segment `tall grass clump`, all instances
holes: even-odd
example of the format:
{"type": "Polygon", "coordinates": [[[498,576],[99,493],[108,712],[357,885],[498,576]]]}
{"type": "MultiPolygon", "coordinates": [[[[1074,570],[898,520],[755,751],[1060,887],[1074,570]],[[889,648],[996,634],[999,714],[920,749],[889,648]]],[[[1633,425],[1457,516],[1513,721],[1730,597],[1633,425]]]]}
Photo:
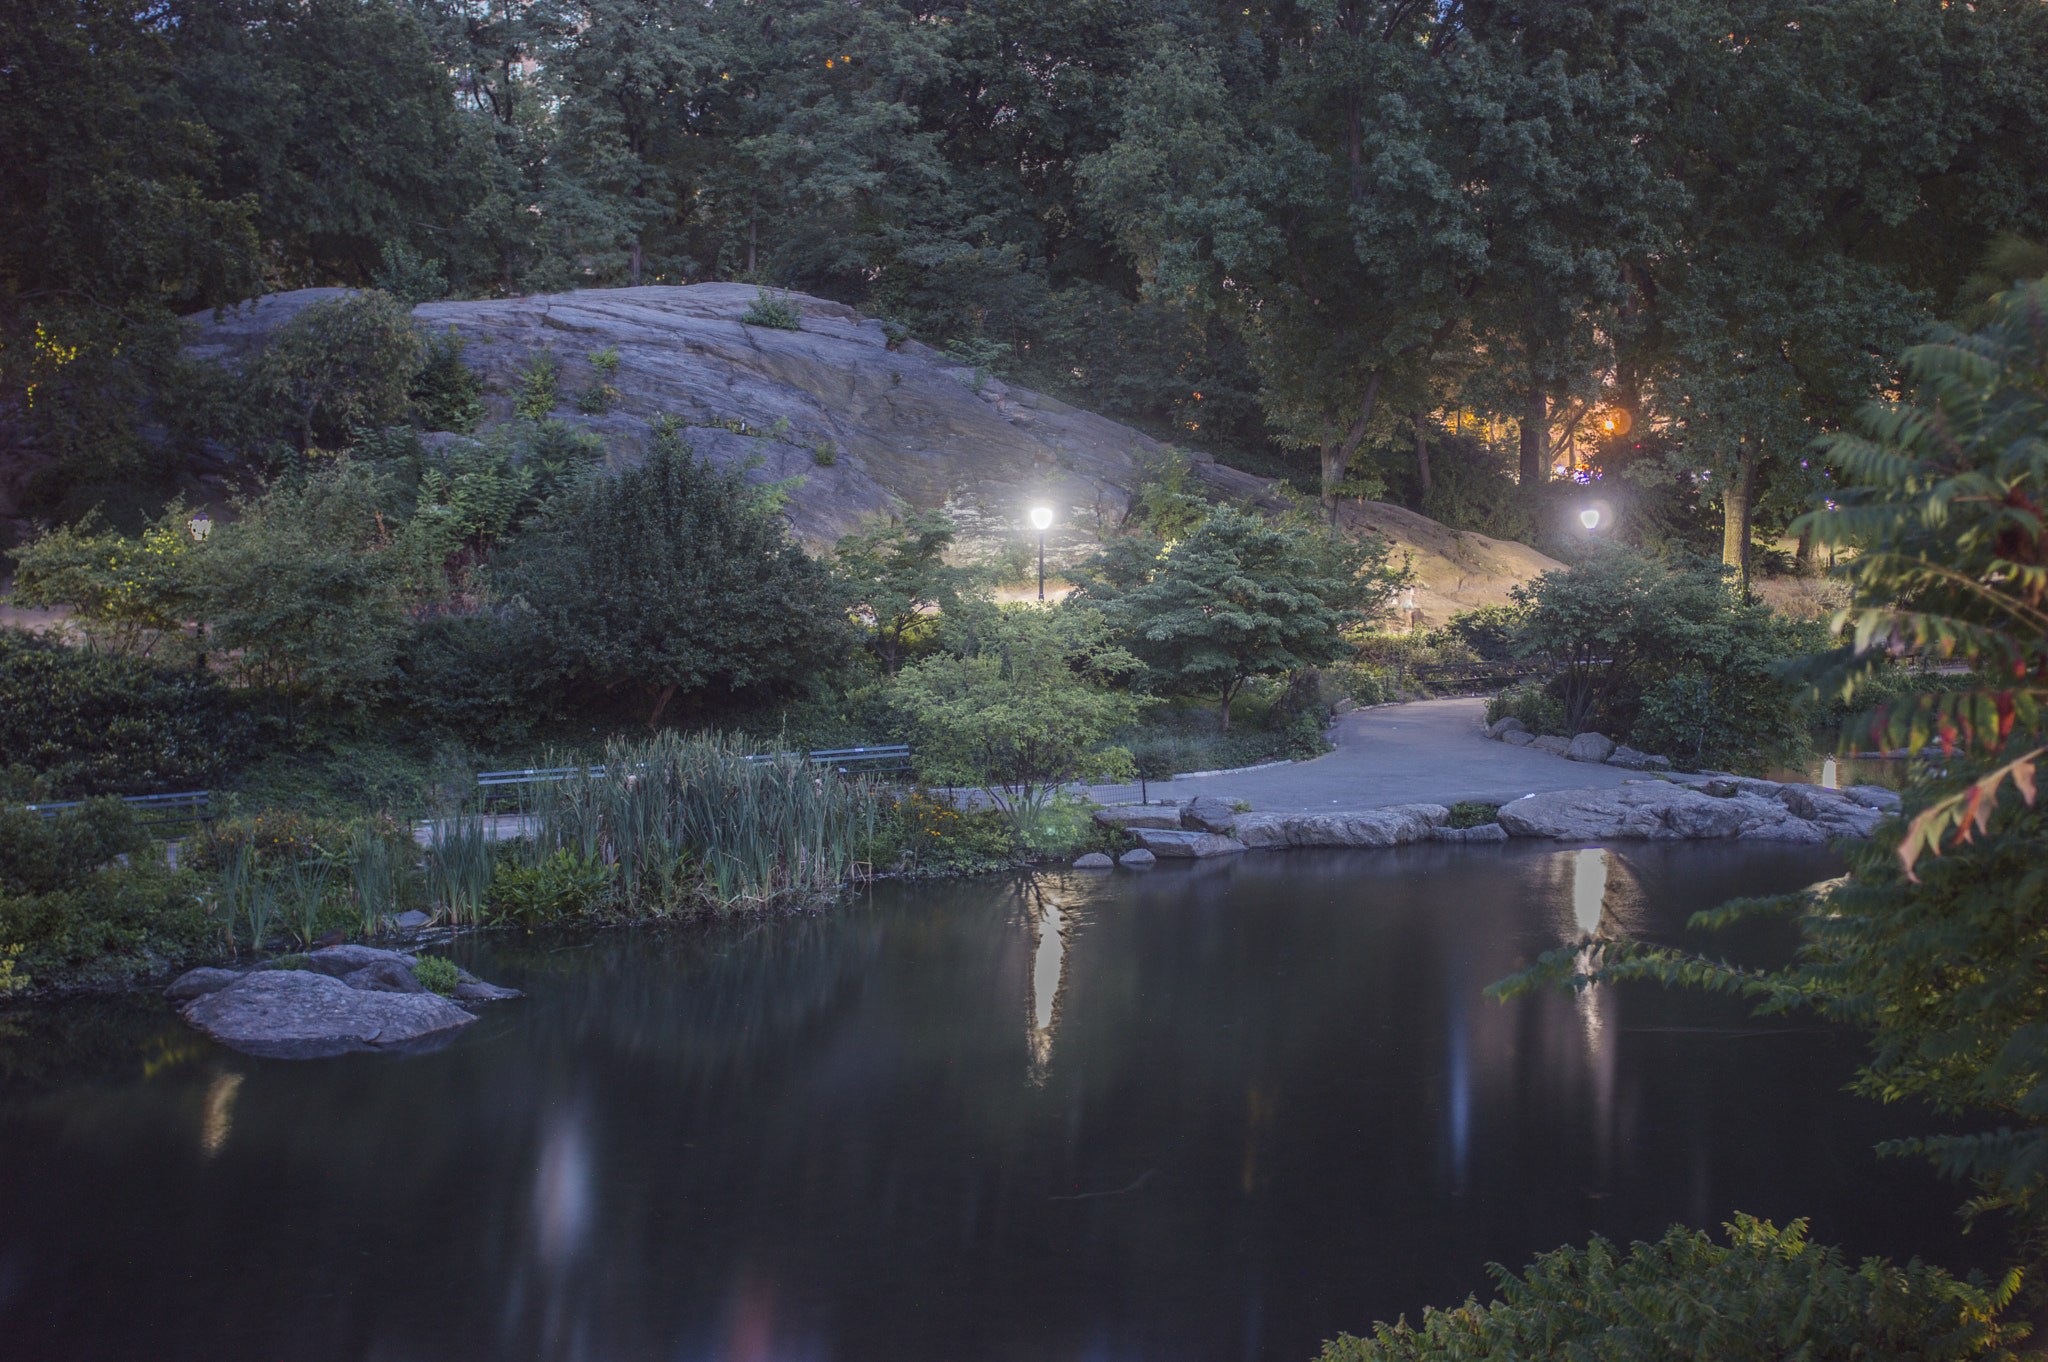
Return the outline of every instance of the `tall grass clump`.
{"type": "Polygon", "coordinates": [[[537,829],[533,854],[545,857],[563,849],[615,869],[616,893],[630,912],[665,912],[700,904],[725,912],[791,907],[830,897],[854,876],[860,848],[873,834],[878,798],[871,782],[819,770],[801,756],[764,754],[745,740],[721,736],[683,737],[665,733],[644,741],[613,740],[598,766],[535,792],[529,810],[537,829]]]}
{"type": "Polygon", "coordinates": [[[425,860],[428,897],[454,924],[481,924],[496,868],[496,857],[483,814],[463,813],[434,820],[432,840],[425,860]]]}

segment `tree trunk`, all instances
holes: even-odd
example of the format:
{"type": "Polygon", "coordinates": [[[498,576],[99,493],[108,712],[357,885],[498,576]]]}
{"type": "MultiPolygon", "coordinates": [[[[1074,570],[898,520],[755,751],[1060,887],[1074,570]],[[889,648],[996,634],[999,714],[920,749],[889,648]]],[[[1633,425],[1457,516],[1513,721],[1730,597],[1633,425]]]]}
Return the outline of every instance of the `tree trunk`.
{"type": "Polygon", "coordinates": [[[1739,462],[1724,493],[1724,528],[1722,552],[1723,565],[1738,569],[1742,588],[1746,594],[1749,587],[1753,492],[1757,466],[1757,451],[1754,441],[1745,438],[1739,462]]]}
{"type": "Polygon", "coordinates": [[[757,265],[758,187],[752,187],[750,191],[747,258],[747,272],[749,279],[753,278],[757,265]]]}
{"type": "Polygon", "coordinates": [[[638,287],[642,284],[643,254],[642,245],[637,236],[631,243],[628,249],[629,281],[631,286],[638,287]]]}
{"type": "Polygon", "coordinates": [[[1414,430],[1417,465],[1422,493],[1426,497],[1431,489],[1431,474],[1424,414],[1418,410],[1412,417],[1414,430]]]}
{"type": "Polygon", "coordinates": [[[1549,422],[1549,404],[1547,392],[1539,387],[1532,387],[1528,396],[1528,405],[1520,424],[1519,485],[1526,490],[1542,486],[1549,480],[1548,428],[1549,422]]]}
{"type": "Polygon", "coordinates": [[[1818,575],[1816,544],[1810,529],[1801,532],[1797,540],[1796,559],[1798,573],[1801,577],[1818,575]]]}
{"type": "Polygon", "coordinates": [[[1383,374],[1376,370],[1368,381],[1358,416],[1341,441],[1325,440],[1320,447],[1320,461],[1322,501],[1329,523],[1334,531],[1337,521],[1337,488],[1341,484],[1350,459],[1360,444],[1374,410],[1383,374]]]}
{"type": "Polygon", "coordinates": [[[656,731],[659,718],[678,688],[673,682],[659,690],[657,699],[646,725],[651,732],[656,731]]]}
{"type": "Polygon", "coordinates": [[[1222,690],[1221,697],[1220,732],[1227,735],[1230,730],[1231,712],[1231,702],[1235,687],[1235,683],[1229,683],[1222,690]]]}

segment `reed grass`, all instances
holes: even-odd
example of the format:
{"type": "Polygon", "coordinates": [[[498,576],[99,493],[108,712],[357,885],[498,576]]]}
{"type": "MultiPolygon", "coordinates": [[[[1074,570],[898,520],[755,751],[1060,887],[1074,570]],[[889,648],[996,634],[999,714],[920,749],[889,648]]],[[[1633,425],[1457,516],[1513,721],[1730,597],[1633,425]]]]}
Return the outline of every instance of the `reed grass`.
{"type": "Polygon", "coordinates": [[[480,813],[463,813],[435,820],[433,838],[425,860],[428,896],[456,925],[476,925],[482,922],[496,865],[495,852],[488,835],[485,817],[480,813]]]}
{"type": "Polygon", "coordinates": [[[310,948],[319,935],[320,916],[325,905],[334,868],[333,862],[324,857],[292,857],[280,877],[289,918],[301,944],[310,948]]]}
{"type": "MultiPolygon", "coordinates": [[[[525,808],[535,832],[531,854],[541,859],[563,848],[614,868],[622,905],[635,912],[665,912],[700,905],[726,912],[793,906],[831,897],[854,876],[859,849],[873,834],[878,801],[872,781],[819,770],[799,755],[769,755],[741,738],[661,735],[641,741],[613,740],[595,771],[579,766],[572,778],[533,790],[525,808]]],[[[569,765],[557,755],[550,764],[569,765]]]]}
{"type": "Polygon", "coordinates": [[[345,853],[349,869],[351,897],[359,915],[362,935],[367,938],[377,934],[386,918],[395,915],[410,865],[395,847],[389,832],[371,823],[362,823],[353,830],[345,853]]]}

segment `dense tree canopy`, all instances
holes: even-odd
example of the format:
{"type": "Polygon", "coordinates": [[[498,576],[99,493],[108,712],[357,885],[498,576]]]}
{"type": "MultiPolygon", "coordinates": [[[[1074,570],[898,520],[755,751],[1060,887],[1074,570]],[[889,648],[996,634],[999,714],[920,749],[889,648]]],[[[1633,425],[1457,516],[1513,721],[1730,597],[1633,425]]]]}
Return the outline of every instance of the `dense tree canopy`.
{"type": "Polygon", "coordinates": [[[1398,0],[1116,6],[1094,0],[683,2],[675,0],[174,0],[124,7],[76,1],[9,12],[0,77],[0,381],[10,443],[60,467],[24,495],[31,514],[71,519],[134,474],[187,417],[163,317],[270,287],[377,284],[408,298],[739,278],[845,299],[1030,382],[1187,443],[1287,464],[1327,498],[1385,490],[1476,526],[1547,535],[1542,488],[1561,459],[1638,509],[1622,526],[1713,548],[1742,568],[1753,536],[1781,532],[1836,475],[1808,446],[1892,382],[1890,359],[1944,315],[1974,306],[2019,255],[1986,251],[2048,237],[2048,14],[2030,0],[1554,1],[1420,5],[1398,0]]]}

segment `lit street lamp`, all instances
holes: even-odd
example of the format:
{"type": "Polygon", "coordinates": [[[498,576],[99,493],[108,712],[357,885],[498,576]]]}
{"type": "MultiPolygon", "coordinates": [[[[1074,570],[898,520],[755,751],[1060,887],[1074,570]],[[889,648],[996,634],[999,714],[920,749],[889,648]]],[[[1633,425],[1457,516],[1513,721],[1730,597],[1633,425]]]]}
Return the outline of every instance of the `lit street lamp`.
{"type": "Polygon", "coordinates": [[[1598,509],[1590,507],[1580,512],[1579,517],[1581,524],[1589,531],[1598,527],[1601,517],[1598,509]]]}
{"type": "Polygon", "coordinates": [[[1041,505],[1032,508],[1029,514],[1031,522],[1038,532],[1039,537],[1038,598],[1041,602],[1045,599],[1044,590],[1045,569],[1044,550],[1044,537],[1053,520],[1053,512],[1050,507],[1041,505]]]}

